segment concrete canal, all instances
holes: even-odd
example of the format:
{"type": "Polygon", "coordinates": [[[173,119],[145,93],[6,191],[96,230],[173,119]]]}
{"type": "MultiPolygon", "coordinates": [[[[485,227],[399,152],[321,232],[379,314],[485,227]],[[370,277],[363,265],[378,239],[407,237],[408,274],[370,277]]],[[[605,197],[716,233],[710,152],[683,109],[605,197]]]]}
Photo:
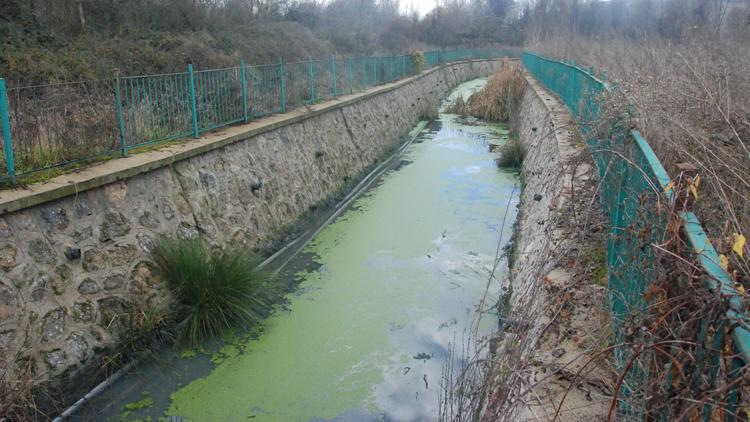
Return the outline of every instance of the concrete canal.
{"type": "MultiPolygon", "coordinates": [[[[151,419],[174,415],[197,421],[436,420],[442,369],[447,359],[459,359],[449,353],[451,345],[461,344],[476,317],[476,308],[486,291],[499,248],[509,239],[516,209],[517,174],[497,168],[489,144],[502,144],[507,133],[501,126],[466,120],[443,112],[404,149],[393,165],[285,265],[279,276],[298,279],[298,288],[262,327],[238,337],[223,339],[223,346],[205,351],[177,351],[141,367],[138,373],[124,377],[89,406],[77,417],[116,420],[151,419]]],[[[461,84],[450,96],[466,95],[484,84],[482,79],[461,84]]],[[[496,318],[487,317],[477,325],[479,334],[492,332],[496,318]]],[[[494,276],[499,279],[506,267],[499,264],[494,276]]]]}

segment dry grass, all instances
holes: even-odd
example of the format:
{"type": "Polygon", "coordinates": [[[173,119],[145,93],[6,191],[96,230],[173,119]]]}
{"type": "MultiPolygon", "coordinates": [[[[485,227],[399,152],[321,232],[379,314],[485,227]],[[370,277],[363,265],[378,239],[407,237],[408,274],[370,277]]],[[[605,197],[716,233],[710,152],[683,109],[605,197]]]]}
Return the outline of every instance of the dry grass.
{"type": "Polygon", "coordinates": [[[495,121],[508,122],[514,116],[522,98],[526,85],[523,68],[521,64],[504,60],[500,69],[491,76],[482,90],[471,95],[467,102],[460,96],[451,104],[447,108],[445,112],[462,115],[469,115],[489,121],[495,121]]]}
{"type": "Polygon", "coordinates": [[[491,76],[483,90],[472,95],[468,101],[468,106],[474,116],[487,120],[508,122],[515,113],[526,89],[526,81],[522,64],[504,61],[501,69],[491,76]]]}
{"type": "Polygon", "coordinates": [[[573,37],[555,39],[533,48],[547,55],[574,59],[581,64],[607,70],[607,79],[617,84],[616,94],[604,99],[604,120],[608,124],[612,118],[624,119],[624,124],[641,130],[671,175],[676,176],[675,164],[687,162],[698,167],[702,182],[699,188],[695,210],[717,250],[729,258],[731,271],[737,281],[750,285],[750,245],[745,245],[743,257],[731,250],[736,233],[750,236],[750,71],[750,44],[740,39],[697,36],[679,43],[673,43],[658,39],[640,40],[637,44],[623,39],[595,40],[573,37]]]}
{"type": "MultiPolygon", "coordinates": [[[[750,72],[750,45],[732,37],[697,36],[675,43],[657,39],[641,39],[637,44],[621,39],[587,39],[573,36],[549,41],[534,48],[542,54],[575,60],[581,64],[607,70],[607,80],[617,85],[614,93],[601,98],[603,108],[599,121],[593,122],[600,136],[610,137],[612,125],[637,128],[644,134],[676,184],[673,190],[676,198],[694,197],[677,164],[689,163],[696,167],[701,180],[693,207],[718,252],[729,259],[728,269],[735,282],[750,286],[750,249],[735,242],[740,234],[750,234],[750,72]]],[[[662,192],[655,192],[661,199],[655,204],[642,200],[646,195],[640,192],[638,216],[630,229],[639,228],[645,233],[659,223],[649,220],[649,215],[667,215],[666,233],[659,225],[660,244],[642,243],[642,250],[652,247],[657,260],[648,264],[632,263],[649,284],[643,296],[647,308],[624,309],[626,315],[608,352],[619,351],[623,362],[610,411],[610,418],[615,416],[618,404],[634,413],[620,417],[640,415],[656,419],[668,415],[676,420],[696,420],[701,418],[705,405],[711,406],[711,419],[723,420],[732,409],[727,400],[732,390],[739,389],[740,409],[747,409],[748,366],[734,373],[731,369],[737,358],[730,334],[733,322],[727,320],[728,300],[707,288],[705,275],[685,241],[681,214],[688,201],[678,200],[667,210],[657,205],[668,203],[662,192]],[[703,360],[703,353],[715,360],[715,374],[703,360]]],[[[614,269],[627,275],[630,269],[622,265],[614,269]]]]}
{"type": "MultiPolygon", "coordinates": [[[[44,375],[39,373],[33,359],[28,357],[28,352],[26,348],[15,352],[9,349],[7,344],[0,344],[0,422],[40,420],[49,420],[52,416],[48,409],[51,399],[42,383],[44,375]]],[[[24,344],[28,341],[28,334],[25,335],[24,344]]]]}

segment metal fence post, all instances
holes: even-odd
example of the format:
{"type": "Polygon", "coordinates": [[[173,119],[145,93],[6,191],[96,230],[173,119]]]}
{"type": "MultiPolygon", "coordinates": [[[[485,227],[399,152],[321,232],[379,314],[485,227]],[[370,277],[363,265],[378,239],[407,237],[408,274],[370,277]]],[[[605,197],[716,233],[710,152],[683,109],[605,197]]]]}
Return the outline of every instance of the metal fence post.
{"type": "Polygon", "coordinates": [[[313,63],[311,57],[308,57],[309,69],[309,80],[310,96],[310,100],[311,104],[315,104],[315,99],[314,78],[314,74],[313,63]]]}
{"type": "Polygon", "coordinates": [[[128,156],[128,149],[125,136],[124,120],[123,115],[122,102],[119,70],[116,70],[115,79],[115,96],[117,108],[117,114],[119,134],[120,142],[121,146],[121,150],[124,157],[128,156]]]}
{"type": "Polygon", "coordinates": [[[348,59],[348,81],[350,90],[350,94],[353,94],[353,69],[352,60],[353,60],[351,56],[349,56],[348,59]]]}
{"type": "Polygon", "coordinates": [[[3,145],[5,156],[6,166],[8,177],[14,186],[16,182],[15,163],[13,151],[9,117],[9,112],[7,94],[5,80],[0,77],[0,124],[2,127],[3,145]]]}
{"type": "Polygon", "coordinates": [[[366,60],[364,57],[360,57],[360,70],[361,86],[362,90],[366,90],[367,88],[367,75],[366,60]]]}
{"type": "Polygon", "coordinates": [[[253,71],[253,66],[251,66],[247,69],[249,85],[248,92],[248,102],[252,104],[248,104],[248,117],[252,119],[256,113],[255,108],[255,104],[253,98],[254,93],[255,95],[255,88],[253,85],[254,78],[253,71]]]}
{"type": "Polygon", "coordinates": [[[241,77],[242,87],[243,109],[243,113],[244,123],[248,123],[249,119],[248,108],[248,97],[247,86],[246,71],[246,67],[243,59],[241,62],[241,77]]]}
{"type": "Polygon", "coordinates": [[[336,54],[332,55],[331,64],[332,79],[333,87],[333,98],[337,98],[337,93],[336,70],[335,55],[336,54]]]}
{"type": "Polygon", "coordinates": [[[280,61],[279,67],[280,71],[280,91],[281,109],[281,113],[284,113],[286,111],[285,96],[285,92],[284,69],[284,63],[282,58],[280,61]]]}
{"type": "Polygon", "coordinates": [[[195,139],[199,139],[199,130],[197,114],[195,87],[193,65],[189,63],[188,67],[189,81],[190,96],[193,125],[193,134],[195,139]]]}

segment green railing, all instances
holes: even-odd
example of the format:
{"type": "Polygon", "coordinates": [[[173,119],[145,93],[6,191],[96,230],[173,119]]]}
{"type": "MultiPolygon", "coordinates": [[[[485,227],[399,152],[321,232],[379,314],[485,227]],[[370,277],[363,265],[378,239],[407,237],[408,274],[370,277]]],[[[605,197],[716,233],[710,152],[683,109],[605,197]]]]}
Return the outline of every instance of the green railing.
{"type": "MultiPolygon", "coordinates": [[[[169,74],[116,77],[110,79],[70,83],[15,87],[6,87],[4,79],[0,79],[0,122],[4,149],[0,153],[0,182],[9,181],[14,184],[17,177],[64,166],[125,155],[137,148],[191,136],[197,138],[203,132],[229,125],[247,122],[252,119],[327,100],[414,75],[416,71],[413,55],[373,57],[332,57],[316,60],[310,59],[296,62],[249,66],[242,62],[236,67],[222,69],[194,70],[192,64],[183,72],[169,74]]],[[[458,60],[520,57],[520,51],[497,49],[476,49],[470,50],[434,51],[425,53],[427,68],[458,60]]]]}
{"type": "MultiPolygon", "coordinates": [[[[675,206],[674,189],[668,174],[648,143],[637,130],[624,129],[614,122],[607,140],[596,137],[592,124],[601,114],[597,94],[614,89],[604,81],[604,74],[597,78],[592,69],[585,70],[570,62],[562,62],[525,52],[521,60],[532,75],[564,102],[576,119],[591,150],[598,173],[601,178],[601,201],[611,227],[607,248],[610,308],[615,334],[615,344],[626,345],[634,339],[634,331],[643,326],[648,306],[653,305],[649,288],[658,276],[663,276],[668,269],[657,254],[655,245],[661,245],[668,236],[670,211],[674,209],[681,222],[687,248],[700,269],[700,277],[714,294],[723,298],[729,309],[714,320],[699,320],[696,327],[674,327],[675,330],[695,328],[693,354],[687,358],[678,343],[666,348],[671,356],[658,356],[653,360],[665,363],[667,377],[660,392],[664,395],[659,412],[661,419],[674,418],[668,397],[679,388],[689,388],[695,391],[711,391],[719,386],[719,374],[737,381],[742,367],[750,363],[750,333],[741,295],[734,289],[732,279],[721,267],[719,257],[694,213],[675,206]],[[686,380],[676,374],[691,374],[686,380]],[[727,343],[735,350],[727,350],[727,343]],[[728,339],[724,332],[732,334],[728,339]]],[[[627,371],[624,390],[620,402],[620,411],[643,417],[642,410],[633,409],[632,403],[646,399],[646,393],[654,395],[654,391],[642,391],[637,387],[650,376],[651,367],[632,363],[635,351],[636,347],[615,347],[616,362],[620,371],[627,371]]],[[[736,419],[739,390],[735,384],[722,399],[721,411],[726,420],[736,419]]],[[[701,410],[704,421],[716,416],[717,407],[706,403],[701,410]]],[[[689,289],[684,279],[676,279],[675,289],[689,289]]]]}

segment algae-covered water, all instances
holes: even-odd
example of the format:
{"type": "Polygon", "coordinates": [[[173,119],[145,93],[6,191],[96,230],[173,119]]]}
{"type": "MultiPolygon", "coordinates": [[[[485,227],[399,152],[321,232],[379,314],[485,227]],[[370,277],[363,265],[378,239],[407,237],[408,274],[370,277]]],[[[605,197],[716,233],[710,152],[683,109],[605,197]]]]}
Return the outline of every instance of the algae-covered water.
{"type": "MultiPolygon", "coordinates": [[[[499,245],[509,238],[515,213],[515,174],[497,169],[488,143],[502,143],[506,132],[500,126],[466,122],[454,115],[442,114],[403,153],[399,162],[310,242],[287,266],[282,276],[298,278],[299,288],[259,331],[229,340],[219,352],[186,359],[176,356],[167,364],[146,366],[139,374],[131,375],[97,400],[85,413],[113,419],[178,416],[197,421],[436,420],[442,368],[446,359],[457,358],[449,354],[450,345],[463,340],[487,285],[499,245]],[[140,409],[123,405],[146,400],[150,406],[140,409]],[[502,228],[507,207],[511,209],[502,228]]],[[[451,96],[465,95],[483,85],[483,79],[461,85],[451,96]]],[[[479,334],[491,332],[496,322],[490,316],[479,324],[479,334]]]]}

